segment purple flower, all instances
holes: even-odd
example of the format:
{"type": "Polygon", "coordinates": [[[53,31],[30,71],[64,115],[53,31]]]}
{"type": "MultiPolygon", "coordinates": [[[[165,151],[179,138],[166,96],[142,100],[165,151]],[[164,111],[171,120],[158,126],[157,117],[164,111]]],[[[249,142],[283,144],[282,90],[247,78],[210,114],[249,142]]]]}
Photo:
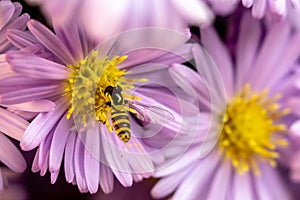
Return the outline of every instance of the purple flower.
{"type": "Polygon", "coordinates": [[[200,25],[207,25],[211,23],[214,17],[213,14],[208,7],[203,1],[191,0],[186,1],[176,0],[157,1],[139,0],[126,0],[122,1],[110,0],[96,0],[76,1],[66,1],[62,2],[58,0],[47,1],[45,0],[26,0],[30,3],[40,5],[48,18],[52,20],[53,24],[60,26],[62,26],[70,20],[71,20],[75,13],[80,19],[87,32],[91,36],[95,38],[102,39],[130,28],[153,27],[173,28],[179,31],[187,27],[189,23],[200,25]]]}
{"type": "Polygon", "coordinates": [[[170,70],[177,83],[182,85],[183,89],[187,90],[188,86],[192,86],[198,95],[200,113],[203,117],[208,116],[206,122],[199,125],[199,133],[194,143],[184,155],[171,165],[165,167],[161,166],[154,176],[163,177],[152,190],[152,196],[159,198],[166,196],[175,191],[173,199],[292,199],[276,167],[281,164],[286,167],[288,159],[281,152],[290,145],[289,132],[289,125],[298,118],[289,111],[288,99],[296,94],[292,73],[295,69],[296,63],[300,53],[300,33],[291,29],[290,25],[284,21],[274,24],[264,32],[260,22],[252,18],[251,13],[247,13],[242,17],[235,55],[231,55],[216,33],[212,28],[202,29],[201,34],[201,40],[204,47],[216,65],[221,78],[212,70],[214,66],[208,62],[208,58],[198,45],[192,49],[198,73],[181,65],[174,65],[170,70]],[[226,99],[222,94],[224,84],[226,99]],[[207,127],[208,122],[212,122],[211,126],[207,127]],[[209,104],[211,98],[213,105],[209,104]]]}
{"type": "MultiPolygon", "coordinates": [[[[9,138],[8,140],[7,135],[17,140],[20,140],[25,130],[28,125],[28,122],[22,118],[5,109],[3,104],[0,107],[0,158],[1,162],[15,172],[19,173],[23,172],[26,168],[26,162],[22,155],[9,138]]],[[[22,10],[21,4],[17,3],[13,3],[10,1],[0,1],[0,68],[3,72],[3,74],[7,73],[11,70],[6,70],[8,66],[5,62],[3,53],[13,47],[7,39],[5,34],[8,29],[15,29],[24,30],[26,26],[27,21],[29,20],[29,16],[26,14],[19,16],[22,10]]],[[[3,190],[7,184],[7,180],[4,173],[3,169],[0,169],[0,190],[3,190]]]]}
{"type": "Polygon", "coordinates": [[[29,16],[28,14],[24,14],[20,16],[22,9],[21,5],[17,2],[13,3],[10,1],[2,0],[4,1],[0,1],[0,54],[1,54],[13,47],[12,46],[6,38],[5,34],[8,29],[12,29],[25,30],[27,21],[29,20],[29,16]]]}
{"type": "MultiPolygon", "coordinates": [[[[191,45],[183,45],[189,37],[170,30],[150,28],[146,29],[139,29],[123,33],[98,45],[95,41],[87,37],[80,24],[73,20],[68,24],[55,29],[55,34],[37,21],[31,20],[28,24],[29,33],[10,29],[7,34],[9,40],[20,49],[8,52],[5,57],[9,65],[1,76],[0,102],[15,109],[30,113],[40,113],[32,121],[26,130],[21,141],[22,150],[31,150],[38,147],[32,167],[33,172],[39,171],[43,176],[49,168],[52,184],[56,181],[63,161],[66,181],[77,184],[80,191],[94,193],[98,190],[99,184],[105,193],[112,192],[114,175],[124,187],[130,187],[134,181],[139,181],[150,176],[154,169],[151,152],[153,148],[145,144],[141,138],[150,137],[154,130],[148,123],[165,124],[163,130],[168,130],[166,134],[175,135],[181,126],[181,116],[174,91],[178,90],[168,71],[168,66],[174,62],[183,62],[191,58],[190,49],[191,45]],[[143,126],[138,125],[135,117],[142,119],[143,126]]],[[[159,135],[164,133],[158,130],[159,135]]]]}

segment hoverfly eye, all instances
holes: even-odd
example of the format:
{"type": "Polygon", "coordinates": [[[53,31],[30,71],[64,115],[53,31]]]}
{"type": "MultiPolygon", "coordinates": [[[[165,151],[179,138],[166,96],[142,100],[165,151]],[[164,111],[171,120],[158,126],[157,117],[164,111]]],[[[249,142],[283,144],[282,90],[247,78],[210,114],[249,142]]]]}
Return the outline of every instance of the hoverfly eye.
{"type": "Polygon", "coordinates": [[[114,88],[115,87],[109,86],[105,88],[104,93],[107,97],[108,93],[110,95],[112,95],[114,88]]]}

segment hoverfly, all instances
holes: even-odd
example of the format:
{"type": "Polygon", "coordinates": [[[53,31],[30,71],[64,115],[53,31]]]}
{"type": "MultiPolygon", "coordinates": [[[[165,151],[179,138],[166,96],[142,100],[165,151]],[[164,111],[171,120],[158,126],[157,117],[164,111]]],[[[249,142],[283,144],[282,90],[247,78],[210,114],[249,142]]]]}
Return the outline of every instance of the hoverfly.
{"type": "Polygon", "coordinates": [[[125,104],[129,104],[135,108],[136,112],[135,114],[137,118],[145,122],[154,123],[165,123],[169,121],[174,119],[174,116],[168,111],[164,109],[155,106],[151,106],[140,103],[134,102],[136,103],[129,102],[123,98],[122,92],[122,88],[118,85],[114,87],[110,86],[106,87],[104,92],[106,95],[110,95],[111,99],[110,105],[112,109],[111,115],[112,123],[114,129],[118,136],[123,142],[127,143],[131,137],[131,133],[129,116],[128,112],[125,108],[125,104]]]}

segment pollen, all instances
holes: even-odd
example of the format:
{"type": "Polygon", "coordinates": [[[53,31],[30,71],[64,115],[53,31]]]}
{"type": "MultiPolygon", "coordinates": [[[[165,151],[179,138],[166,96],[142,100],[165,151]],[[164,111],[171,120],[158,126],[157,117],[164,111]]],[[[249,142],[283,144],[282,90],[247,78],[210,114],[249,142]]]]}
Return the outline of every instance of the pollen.
{"type": "MultiPolygon", "coordinates": [[[[82,127],[86,127],[90,120],[91,119],[96,120],[106,125],[112,133],[113,128],[110,122],[112,110],[111,104],[112,98],[103,91],[109,86],[115,87],[118,86],[122,88],[122,94],[125,100],[135,99],[139,99],[137,96],[132,96],[130,91],[134,88],[134,83],[138,81],[146,81],[144,80],[127,79],[123,75],[130,73],[117,67],[128,57],[126,56],[115,56],[109,60],[107,57],[100,59],[97,51],[92,51],[91,54],[83,59],[75,65],[67,65],[71,70],[69,77],[65,83],[65,91],[63,95],[70,97],[70,107],[67,114],[67,119],[69,119],[73,116],[76,121],[80,121],[82,127]]],[[[134,112],[134,109],[128,107],[128,105],[124,104],[124,109],[129,112],[134,112]]]]}
{"type": "Polygon", "coordinates": [[[275,168],[276,164],[276,159],[280,158],[277,151],[279,147],[284,147],[288,145],[288,141],[284,139],[284,134],[286,129],[285,125],[278,121],[289,112],[287,109],[282,109],[277,102],[280,98],[280,94],[269,98],[268,93],[267,89],[259,93],[252,92],[250,85],[246,84],[244,87],[227,106],[226,112],[223,115],[223,125],[218,143],[221,151],[225,156],[226,159],[230,159],[232,164],[239,174],[252,170],[257,175],[261,174],[257,161],[263,161],[268,163],[275,168]]]}

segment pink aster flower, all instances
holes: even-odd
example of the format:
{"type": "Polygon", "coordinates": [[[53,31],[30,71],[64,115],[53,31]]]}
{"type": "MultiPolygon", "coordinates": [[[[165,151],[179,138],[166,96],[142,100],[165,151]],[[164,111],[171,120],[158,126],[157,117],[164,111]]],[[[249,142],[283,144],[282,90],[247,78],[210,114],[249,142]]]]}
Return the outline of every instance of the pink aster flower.
{"type": "Polygon", "coordinates": [[[123,29],[146,27],[158,27],[171,28],[177,30],[181,30],[187,27],[188,24],[207,25],[211,23],[214,17],[212,13],[204,1],[190,0],[185,1],[179,0],[168,0],[164,1],[150,0],[122,0],[124,1],[108,0],[64,1],[54,0],[50,1],[42,0],[26,0],[30,3],[41,6],[46,15],[55,25],[62,26],[70,20],[71,20],[75,13],[81,20],[84,27],[91,36],[102,39],[122,31],[123,29]]]}
{"type": "MultiPolygon", "coordinates": [[[[173,137],[181,127],[181,120],[180,109],[175,94],[178,89],[168,73],[167,66],[174,62],[183,62],[190,58],[190,45],[183,45],[188,39],[187,35],[169,30],[152,28],[129,31],[117,36],[98,45],[85,34],[80,24],[75,21],[59,28],[55,28],[55,34],[38,22],[31,19],[28,23],[29,33],[10,29],[7,34],[10,41],[21,50],[9,51],[5,56],[9,65],[1,74],[0,102],[15,109],[31,113],[36,112],[40,113],[32,121],[26,130],[21,141],[22,150],[31,150],[38,147],[32,167],[33,172],[39,171],[43,176],[49,168],[52,183],[56,182],[61,166],[63,165],[67,182],[77,184],[80,191],[94,193],[98,190],[99,184],[105,193],[112,192],[114,175],[124,187],[132,186],[133,181],[139,181],[150,176],[154,169],[151,153],[152,148],[143,142],[142,137],[150,138],[154,131],[152,124],[165,124],[162,130],[169,130],[165,133],[173,137]],[[136,117],[142,120],[143,126],[139,125],[136,117]]],[[[185,103],[186,109],[193,108],[193,104],[185,103]]],[[[165,134],[159,128],[156,133],[165,134]]]]}
{"type": "Polygon", "coordinates": [[[292,75],[297,59],[300,54],[300,33],[293,30],[289,24],[285,22],[274,24],[264,31],[260,22],[252,18],[251,13],[247,13],[242,17],[235,55],[231,55],[216,33],[212,28],[202,29],[201,34],[201,40],[204,47],[216,65],[221,77],[212,71],[213,67],[203,50],[196,45],[192,50],[198,73],[182,65],[174,65],[170,70],[177,83],[187,91],[187,86],[191,86],[198,95],[200,114],[219,117],[211,121],[209,116],[206,125],[212,122],[209,128],[199,124],[199,133],[194,142],[186,153],[171,165],[161,166],[154,176],[163,177],[152,190],[152,195],[157,198],[165,197],[175,191],[173,199],[287,199],[291,199],[291,194],[280,176],[280,172],[277,168],[278,165],[287,165],[287,159],[281,152],[290,145],[288,134],[291,122],[295,121],[297,117],[289,111],[289,105],[287,101],[290,97],[296,94],[292,75]],[[225,100],[221,92],[224,84],[226,98],[225,100]],[[216,103],[210,104],[210,99],[216,103]]]}
{"type": "Polygon", "coordinates": [[[5,34],[8,29],[12,29],[25,30],[27,21],[29,20],[29,16],[28,14],[24,14],[20,16],[22,9],[21,5],[18,3],[12,3],[11,1],[3,0],[1,1],[0,2],[0,54],[1,54],[10,49],[12,46],[6,38],[5,34]]]}

